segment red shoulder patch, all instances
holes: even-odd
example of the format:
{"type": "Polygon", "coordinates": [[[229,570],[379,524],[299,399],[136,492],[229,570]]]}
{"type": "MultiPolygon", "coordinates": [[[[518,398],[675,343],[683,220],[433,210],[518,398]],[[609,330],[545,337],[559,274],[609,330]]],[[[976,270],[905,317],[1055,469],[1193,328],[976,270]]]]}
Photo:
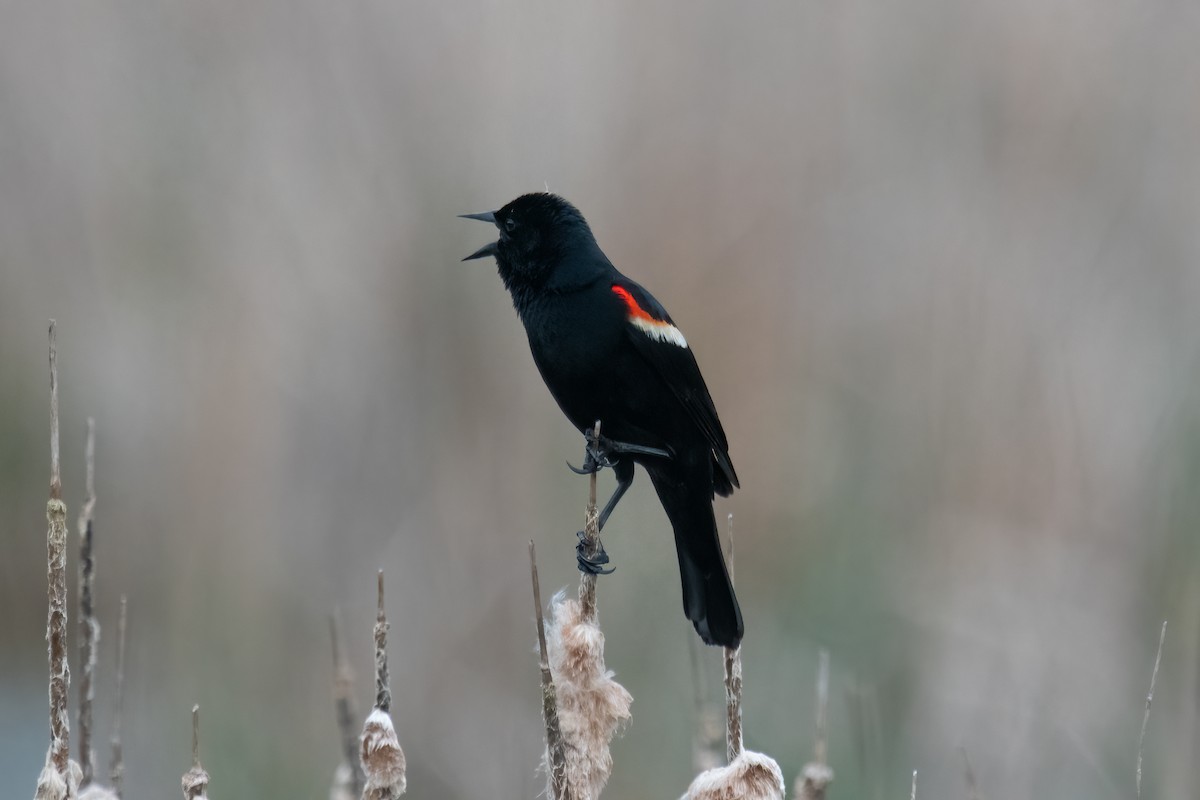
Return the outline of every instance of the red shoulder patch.
{"type": "Polygon", "coordinates": [[[618,285],[612,285],[611,289],[625,304],[627,311],[627,318],[633,327],[654,340],[669,343],[686,349],[688,345],[681,331],[669,321],[657,319],[642,307],[628,290],[618,285]]]}
{"type": "Polygon", "coordinates": [[[657,321],[646,311],[641,307],[629,291],[622,287],[614,284],[611,288],[612,292],[622,299],[626,306],[630,317],[646,320],[657,321]]]}

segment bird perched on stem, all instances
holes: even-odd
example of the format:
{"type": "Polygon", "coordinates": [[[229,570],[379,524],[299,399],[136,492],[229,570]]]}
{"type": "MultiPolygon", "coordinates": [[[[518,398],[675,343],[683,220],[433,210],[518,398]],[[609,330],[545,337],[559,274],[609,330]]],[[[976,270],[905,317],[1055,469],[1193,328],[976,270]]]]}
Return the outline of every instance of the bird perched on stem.
{"type": "MultiPolygon", "coordinates": [[[[495,257],[501,278],[524,325],[535,362],[549,390],[571,423],[588,437],[583,469],[585,473],[612,466],[618,486],[598,518],[601,528],[633,481],[635,463],[646,470],[673,528],[680,569],[685,613],[705,643],[736,648],[743,635],[742,615],[724,562],[712,506],[714,495],[729,496],[739,483],[728,453],[728,442],[689,343],[659,302],[647,290],[618,271],[601,250],[582,214],[563,198],[547,193],[525,194],[496,211],[462,216],[495,224],[500,236],[463,260],[495,257]],[[602,423],[600,440],[589,435],[597,419],[602,423]]],[[[592,559],[580,554],[580,569],[599,573],[608,556],[592,559]]]]}

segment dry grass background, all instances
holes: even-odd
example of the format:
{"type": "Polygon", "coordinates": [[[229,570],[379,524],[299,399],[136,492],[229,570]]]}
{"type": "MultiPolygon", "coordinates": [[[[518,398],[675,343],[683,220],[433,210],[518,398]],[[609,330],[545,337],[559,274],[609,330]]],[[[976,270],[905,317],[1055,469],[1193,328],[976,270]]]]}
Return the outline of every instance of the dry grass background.
{"type": "MultiPolygon", "coordinates": [[[[0,780],[30,790],[45,756],[45,326],[59,323],[64,491],[72,515],[83,501],[85,417],[97,418],[96,607],[102,622],[96,731],[107,731],[119,594],[129,594],[124,756],[128,797],[173,791],[189,756],[188,708],[205,708],[204,761],[215,798],[269,786],[280,796],[322,796],[338,756],[326,616],[339,605],[356,673],[370,675],[370,575],[388,570],[394,703],[412,797],[533,796],[541,738],[525,547],[535,537],[544,587],[572,584],[582,482],[562,466],[581,446],[542,387],[494,271],[456,261],[481,243],[479,229],[454,219],[548,184],[584,209],[613,261],[662,296],[695,347],[727,427],[745,489],[717,510],[739,515],[738,582],[746,616],[747,747],[775,755],[790,780],[809,756],[818,648],[833,653],[828,747],[839,797],[894,797],[919,767],[921,797],[962,796],[962,746],[987,797],[1124,798],[1132,795],[1138,733],[1161,620],[1171,620],[1145,746],[1144,797],[1195,797],[1200,743],[1200,232],[1199,10],[1179,2],[845,3],[320,3],[6,3],[0,20],[0,780]]],[[[619,571],[600,585],[607,662],[636,699],[605,796],[677,796],[691,779],[692,690],[670,533],[646,481],[639,479],[604,539],[619,571]]],[[[703,670],[719,693],[720,657],[707,651],[703,670]]]]}

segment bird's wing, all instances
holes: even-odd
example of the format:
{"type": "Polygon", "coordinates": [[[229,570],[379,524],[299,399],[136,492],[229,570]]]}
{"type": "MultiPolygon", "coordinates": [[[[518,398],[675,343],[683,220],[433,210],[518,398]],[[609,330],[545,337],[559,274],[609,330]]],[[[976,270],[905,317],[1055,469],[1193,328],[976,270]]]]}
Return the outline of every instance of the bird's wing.
{"type": "Polygon", "coordinates": [[[611,291],[625,303],[628,335],[638,353],[658,372],[710,445],[715,460],[730,485],[726,491],[720,476],[714,476],[720,493],[724,495],[740,484],[728,454],[729,446],[714,405],[695,358],[682,333],[659,302],[647,291],[635,282],[621,275],[619,280],[613,280],[611,291]]]}

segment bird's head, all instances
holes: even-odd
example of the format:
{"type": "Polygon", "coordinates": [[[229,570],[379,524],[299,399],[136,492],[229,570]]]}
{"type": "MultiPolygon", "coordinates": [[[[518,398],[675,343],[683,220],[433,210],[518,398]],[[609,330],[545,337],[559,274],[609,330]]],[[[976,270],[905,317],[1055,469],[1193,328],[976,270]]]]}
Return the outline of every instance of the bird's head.
{"type": "Polygon", "coordinates": [[[599,252],[588,224],[580,212],[562,197],[548,193],[535,193],[520,196],[496,211],[460,216],[493,223],[499,231],[499,239],[480,248],[462,260],[471,260],[492,256],[496,258],[499,271],[506,284],[541,284],[549,279],[559,265],[571,255],[599,252]]]}

